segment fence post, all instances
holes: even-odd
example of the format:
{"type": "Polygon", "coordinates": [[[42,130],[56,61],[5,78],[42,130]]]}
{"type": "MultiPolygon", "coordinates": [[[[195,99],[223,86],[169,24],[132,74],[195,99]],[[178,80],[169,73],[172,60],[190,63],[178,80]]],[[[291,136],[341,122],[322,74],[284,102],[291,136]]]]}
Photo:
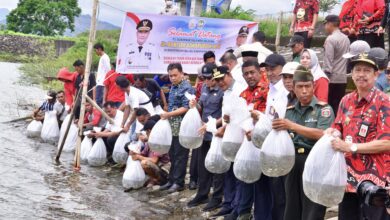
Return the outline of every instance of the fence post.
{"type": "Polygon", "coordinates": [[[278,54],[279,52],[280,41],[281,35],[282,24],[283,16],[283,11],[281,11],[279,16],[277,28],[275,43],[275,49],[278,54]]]}

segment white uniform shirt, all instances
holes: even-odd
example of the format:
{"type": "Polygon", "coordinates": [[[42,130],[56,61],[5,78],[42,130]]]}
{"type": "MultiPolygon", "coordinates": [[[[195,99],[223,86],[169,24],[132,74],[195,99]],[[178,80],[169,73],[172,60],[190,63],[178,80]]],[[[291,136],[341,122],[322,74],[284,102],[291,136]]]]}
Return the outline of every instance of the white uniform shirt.
{"type": "Polygon", "coordinates": [[[238,58],[240,58],[242,57],[241,52],[244,51],[257,51],[258,53],[258,62],[261,63],[265,61],[266,57],[273,53],[272,51],[265,47],[259,42],[254,42],[256,43],[246,44],[245,44],[241,46],[234,51],[234,55],[238,58]]]}
{"type": "Polygon", "coordinates": [[[99,61],[97,73],[96,80],[97,85],[100,86],[104,86],[104,82],[107,71],[108,72],[111,70],[110,59],[109,57],[105,52],[100,59],[99,61]]]}
{"type": "MultiPolygon", "coordinates": [[[[235,81],[234,80],[233,84],[228,90],[224,91],[223,101],[222,106],[222,116],[226,115],[225,114],[224,111],[225,113],[224,104],[226,107],[226,105],[229,101],[229,97],[232,96],[236,97],[240,97],[241,94],[246,88],[247,87],[235,81]]],[[[223,125],[227,124],[225,123],[223,119],[223,125]]]]}
{"type": "Polygon", "coordinates": [[[236,82],[240,84],[246,88],[248,85],[243,76],[242,69],[242,65],[238,64],[232,69],[231,73],[233,78],[236,82]]]}
{"type": "Polygon", "coordinates": [[[130,86],[130,93],[125,92],[125,104],[130,106],[132,109],[139,108],[141,107],[146,109],[150,114],[150,115],[154,115],[154,108],[152,102],[150,102],[150,98],[142,91],[137,88],[130,86]],[[145,103],[147,104],[142,104],[145,103]]]}
{"type": "Polygon", "coordinates": [[[126,69],[129,69],[134,71],[135,72],[142,72],[142,70],[154,69],[152,67],[153,63],[159,62],[158,61],[159,57],[158,52],[155,45],[151,43],[146,43],[142,45],[140,45],[137,43],[131,43],[127,45],[126,46],[126,54],[124,54],[125,62],[126,69]]]}
{"type": "Polygon", "coordinates": [[[117,109],[116,114],[114,120],[114,124],[111,124],[111,123],[107,121],[105,128],[106,129],[110,131],[115,132],[119,131],[121,128],[123,118],[124,114],[122,111],[118,110],[117,109]]]}
{"type": "Polygon", "coordinates": [[[267,97],[266,111],[265,113],[271,118],[269,119],[274,119],[275,111],[279,113],[279,118],[284,118],[287,107],[288,100],[287,95],[289,94],[288,90],[284,87],[283,80],[280,80],[275,84],[270,83],[270,86],[269,91],[267,97]]]}

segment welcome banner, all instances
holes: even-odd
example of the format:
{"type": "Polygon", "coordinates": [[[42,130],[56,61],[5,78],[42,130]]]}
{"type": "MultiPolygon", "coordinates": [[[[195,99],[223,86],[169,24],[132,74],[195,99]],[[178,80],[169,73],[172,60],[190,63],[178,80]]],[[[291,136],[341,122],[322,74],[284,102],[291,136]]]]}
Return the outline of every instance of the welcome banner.
{"type": "Polygon", "coordinates": [[[223,55],[227,50],[236,48],[236,41],[239,31],[243,27],[248,28],[249,32],[247,42],[251,42],[253,33],[258,30],[258,24],[254,22],[248,21],[225,19],[219,19],[199,17],[169,16],[150,14],[138,14],[127,12],[122,27],[117,54],[117,66],[116,71],[119,73],[143,73],[162,74],[167,73],[167,66],[171,63],[178,62],[182,64],[184,72],[191,74],[196,74],[198,69],[203,63],[203,54],[208,51],[213,51],[216,55],[217,59],[223,55]]]}

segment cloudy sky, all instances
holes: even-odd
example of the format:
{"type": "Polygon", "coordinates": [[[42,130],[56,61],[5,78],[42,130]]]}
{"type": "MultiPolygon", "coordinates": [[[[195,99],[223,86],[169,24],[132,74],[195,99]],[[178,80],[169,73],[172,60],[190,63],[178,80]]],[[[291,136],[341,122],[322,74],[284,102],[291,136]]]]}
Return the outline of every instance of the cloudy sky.
{"type": "MultiPolygon", "coordinates": [[[[147,13],[158,13],[164,5],[164,0],[100,0],[101,4],[100,7],[99,20],[107,21],[120,27],[124,16],[123,11],[127,11],[147,13]]],[[[271,4],[268,0],[256,0],[256,4],[253,4],[254,0],[232,0],[232,7],[240,5],[245,9],[252,9],[256,10],[256,14],[262,14],[277,13],[282,10],[284,11],[288,11],[292,10],[291,0],[273,0],[271,4]]],[[[91,14],[92,6],[92,0],[79,0],[79,5],[82,10],[82,14],[91,14]]],[[[0,8],[7,8],[10,10],[17,6],[18,0],[10,0],[4,1],[2,0],[0,4],[0,8]]]]}

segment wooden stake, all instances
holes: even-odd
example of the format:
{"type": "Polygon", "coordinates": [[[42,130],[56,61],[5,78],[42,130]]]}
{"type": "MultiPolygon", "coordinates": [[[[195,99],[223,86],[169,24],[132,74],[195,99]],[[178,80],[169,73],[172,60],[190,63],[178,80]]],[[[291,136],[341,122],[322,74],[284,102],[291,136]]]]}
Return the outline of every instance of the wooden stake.
{"type": "Polygon", "coordinates": [[[283,11],[281,11],[280,14],[278,21],[277,32],[276,31],[275,47],[276,52],[279,53],[280,40],[281,34],[282,25],[283,15],[283,11]]]}
{"type": "Polygon", "coordinates": [[[82,94],[81,107],[79,121],[78,125],[79,129],[79,133],[77,141],[74,162],[74,166],[75,170],[79,170],[80,168],[80,155],[81,143],[81,139],[83,132],[83,126],[85,111],[85,105],[88,87],[89,81],[90,72],[92,61],[93,44],[94,44],[96,32],[96,24],[97,16],[98,0],[94,0],[93,3],[93,7],[91,24],[88,43],[88,47],[86,61],[86,66],[84,77],[82,94]]]}
{"type": "Polygon", "coordinates": [[[87,101],[93,105],[93,107],[99,111],[102,115],[105,118],[112,124],[114,124],[115,123],[113,119],[112,118],[108,116],[108,114],[101,109],[100,106],[97,105],[96,102],[95,102],[88,96],[86,96],[87,101]]]}
{"type": "Polygon", "coordinates": [[[56,158],[56,162],[59,162],[60,157],[69,131],[72,123],[73,123],[74,116],[75,112],[75,109],[79,107],[78,104],[80,102],[76,101],[79,99],[80,94],[80,90],[79,90],[76,96],[75,100],[74,105],[71,112],[69,121],[68,122],[64,135],[61,141],[60,146],[57,152],[56,158]]]}

